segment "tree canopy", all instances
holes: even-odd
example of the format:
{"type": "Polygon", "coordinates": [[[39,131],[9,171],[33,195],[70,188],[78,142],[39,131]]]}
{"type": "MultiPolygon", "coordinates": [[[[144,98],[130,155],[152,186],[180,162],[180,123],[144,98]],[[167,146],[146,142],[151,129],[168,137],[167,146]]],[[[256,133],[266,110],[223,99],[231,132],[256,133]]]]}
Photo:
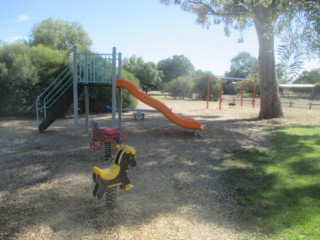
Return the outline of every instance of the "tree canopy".
{"type": "Polygon", "coordinates": [[[281,58],[282,64],[287,63],[290,70],[296,72],[300,70],[303,64],[303,58],[320,58],[320,4],[316,1],[306,0],[304,1],[295,1],[295,5],[291,11],[293,14],[282,15],[277,22],[277,27],[280,31],[277,32],[282,41],[278,51],[281,58]]]}
{"type": "Polygon", "coordinates": [[[245,78],[250,75],[253,74],[257,73],[259,69],[258,64],[258,59],[250,55],[250,53],[244,51],[242,52],[241,52],[231,59],[231,64],[230,71],[226,72],[225,75],[227,77],[241,78],[245,78]]]}
{"type": "Polygon", "coordinates": [[[9,45],[5,44],[0,50],[0,115],[6,115],[11,116],[29,113],[34,106],[35,97],[40,94],[43,89],[50,84],[55,77],[69,64],[69,56],[64,52],[57,52],[49,48],[42,45],[35,46],[31,46],[24,44],[13,44],[9,45]]]}
{"type": "Polygon", "coordinates": [[[282,32],[276,23],[283,18],[287,18],[289,24],[294,18],[302,18],[308,23],[313,20],[312,10],[318,9],[317,5],[314,1],[306,0],[301,1],[295,0],[262,0],[258,1],[254,0],[236,0],[234,1],[224,0],[162,0],[160,2],[167,4],[180,4],[183,10],[192,12],[197,15],[197,23],[209,28],[213,22],[215,24],[224,23],[225,35],[230,35],[232,29],[236,29],[241,31],[249,27],[254,26],[257,33],[259,44],[259,68],[261,85],[260,100],[260,109],[259,118],[263,119],[281,117],[283,114],[280,101],[276,78],[274,46],[274,39],[276,32],[282,32]]]}
{"type": "Polygon", "coordinates": [[[75,44],[83,48],[87,49],[91,46],[92,42],[86,31],[84,29],[82,25],[78,23],[70,23],[59,20],[55,20],[51,18],[49,18],[33,26],[32,31],[30,38],[30,45],[36,45],[41,44],[43,45],[59,51],[67,51],[71,52],[75,44]]]}
{"type": "Polygon", "coordinates": [[[175,55],[171,58],[169,58],[159,61],[157,65],[158,69],[163,72],[164,78],[163,77],[164,82],[169,82],[174,79],[178,78],[180,76],[188,76],[193,74],[195,70],[195,69],[190,60],[186,57],[182,55],[175,55]]]}
{"type": "Polygon", "coordinates": [[[123,68],[129,72],[133,73],[138,80],[139,78],[141,87],[142,87],[147,93],[148,89],[155,88],[158,86],[162,79],[162,72],[158,70],[156,65],[154,63],[150,62],[145,63],[141,57],[138,58],[134,56],[132,56],[132,57],[124,59],[123,68]]]}
{"type": "Polygon", "coordinates": [[[294,83],[307,84],[320,84],[320,69],[313,69],[315,70],[307,71],[303,71],[297,78],[294,82],[294,83]]]}

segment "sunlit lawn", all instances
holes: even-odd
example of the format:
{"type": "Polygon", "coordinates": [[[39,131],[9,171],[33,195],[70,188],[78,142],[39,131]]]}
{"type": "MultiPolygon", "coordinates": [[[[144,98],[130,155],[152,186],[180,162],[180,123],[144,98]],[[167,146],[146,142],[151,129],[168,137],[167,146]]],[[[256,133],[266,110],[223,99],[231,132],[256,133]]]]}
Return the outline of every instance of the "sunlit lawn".
{"type": "Polygon", "coordinates": [[[245,209],[239,217],[248,222],[249,229],[253,232],[258,233],[255,239],[320,239],[320,127],[291,127],[275,131],[272,135],[271,147],[267,150],[245,150],[241,149],[229,151],[225,164],[231,168],[227,171],[226,180],[228,186],[236,192],[238,199],[237,203],[240,209],[245,209]]]}

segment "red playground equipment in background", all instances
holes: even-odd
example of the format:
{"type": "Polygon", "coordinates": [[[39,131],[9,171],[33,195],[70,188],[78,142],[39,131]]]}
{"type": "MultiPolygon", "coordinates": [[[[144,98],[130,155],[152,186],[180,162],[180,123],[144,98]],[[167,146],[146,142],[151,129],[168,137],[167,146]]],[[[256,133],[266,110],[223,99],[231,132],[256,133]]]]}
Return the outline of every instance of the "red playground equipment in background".
{"type": "Polygon", "coordinates": [[[114,147],[116,145],[121,145],[125,143],[125,139],[120,133],[117,128],[99,128],[98,123],[94,121],[91,122],[91,126],[93,133],[93,137],[91,141],[90,140],[90,145],[91,149],[96,150],[97,150],[101,149],[103,143],[107,144],[108,143],[113,143],[114,147]]]}
{"type": "Polygon", "coordinates": [[[214,77],[215,78],[209,78],[207,84],[207,110],[209,107],[210,95],[211,95],[210,91],[211,81],[217,80],[217,82],[218,80],[220,84],[219,93],[219,98],[218,96],[219,102],[219,109],[221,109],[222,99],[223,90],[222,89],[222,80],[214,77]]]}
{"type": "Polygon", "coordinates": [[[241,90],[241,106],[243,106],[244,96],[244,87],[246,83],[252,82],[253,84],[252,102],[253,109],[255,106],[256,90],[256,85],[255,81],[251,80],[249,82],[247,81],[242,81],[241,90]]]}

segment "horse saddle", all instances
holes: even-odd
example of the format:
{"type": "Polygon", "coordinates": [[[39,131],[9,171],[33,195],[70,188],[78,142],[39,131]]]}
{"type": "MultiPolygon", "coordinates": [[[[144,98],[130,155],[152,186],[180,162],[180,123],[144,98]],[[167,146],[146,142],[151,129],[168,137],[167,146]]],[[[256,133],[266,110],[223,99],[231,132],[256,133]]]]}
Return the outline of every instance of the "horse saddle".
{"type": "Polygon", "coordinates": [[[95,183],[95,186],[93,192],[93,196],[99,198],[97,199],[101,199],[104,194],[106,190],[106,188],[109,188],[121,185],[121,183],[112,183],[111,180],[115,179],[119,174],[120,170],[120,166],[114,164],[109,167],[110,168],[105,169],[101,169],[97,167],[93,167],[93,172],[92,176],[95,183]]]}
{"type": "Polygon", "coordinates": [[[101,178],[106,181],[109,181],[114,179],[119,175],[120,171],[120,166],[116,164],[112,164],[111,166],[105,169],[101,169],[99,168],[94,166],[93,169],[93,173],[97,175],[101,178]]]}
{"type": "Polygon", "coordinates": [[[134,186],[134,185],[130,183],[123,186],[121,181],[117,182],[119,181],[114,182],[111,180],[114,180],[119,174],[120,170],[120,166],[115,164],[114,164],[109,167],[110,168],[104,169],[104,170],[97,167],[94,167],[92,176],[95,183],[95,186],[93,192],[93,196],[99,198],[97,199],[101,199],[105,192],[107,188],[111,188],[119,186],[127,192],[131,190],[134,186]]]}

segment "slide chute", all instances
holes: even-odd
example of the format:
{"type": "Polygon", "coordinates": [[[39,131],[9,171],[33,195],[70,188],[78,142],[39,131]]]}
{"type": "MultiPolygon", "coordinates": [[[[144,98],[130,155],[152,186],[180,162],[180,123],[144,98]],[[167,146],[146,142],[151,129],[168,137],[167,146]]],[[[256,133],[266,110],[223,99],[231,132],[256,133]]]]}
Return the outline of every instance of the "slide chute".
{"type": "Polygon", "coordinates": [[[160,101],[149,96],[139,89],[135,84],[130,81],[126,80],[122,80],[118,79],[116,83],[117,88],[121,88],[125,89],[129,92],[135,97],[142,102],[156,109],[162,113],[168,120],[179,126],[183,128],[194,130],[201,130],[203,129],[200,123],[196,120],[192,118],[190,118],[179,116],[175,114],[164,104],[160,101]]]}

